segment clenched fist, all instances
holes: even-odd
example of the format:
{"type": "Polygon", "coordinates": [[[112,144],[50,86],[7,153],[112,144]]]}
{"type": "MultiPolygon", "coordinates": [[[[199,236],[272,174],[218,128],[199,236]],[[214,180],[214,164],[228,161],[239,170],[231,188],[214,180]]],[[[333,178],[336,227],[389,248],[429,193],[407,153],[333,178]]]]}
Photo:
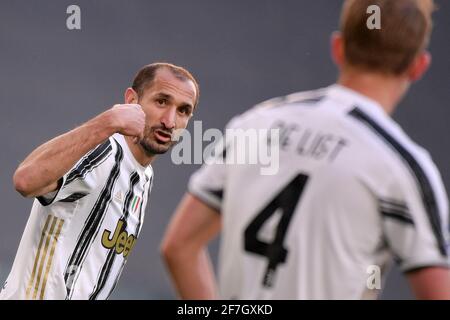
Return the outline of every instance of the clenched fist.
{"type": "Polygon", "coordinates": [[[117,129],[117,132],[123,135],[128,136],[134,137],[140,140],[144,137],[145,122],[146,116],[139,104],[115,104],[109,111],[112,118],[112,121],[117,129]]]}

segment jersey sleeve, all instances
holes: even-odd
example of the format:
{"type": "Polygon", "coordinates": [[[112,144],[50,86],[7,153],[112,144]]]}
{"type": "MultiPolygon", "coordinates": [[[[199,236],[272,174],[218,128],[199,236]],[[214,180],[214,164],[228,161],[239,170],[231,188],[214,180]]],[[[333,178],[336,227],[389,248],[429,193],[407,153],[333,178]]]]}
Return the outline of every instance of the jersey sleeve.
{"type": "MultiPolygon", "coordinates": [[[[222,207],[223,198],[224,198],[227,174],[227,168],[226,159],[228,151],[232,146],[226,144],[226,138],[222,138],[214,145],[214,151],[205,161],[201,168],[195,172],[191,177],[188,184],[188,192],[195,196],[207,205],[220,212],[222,207]]],[[[238,128],[239,117],[235,117],[227,124],[225,132],[229,129],[238,128]]]]}
{"type": "Polygon", "coordinates": [[[37,199],[41,205],[46,206],[59,201],[64,202],[72,202],[80,199],[91,193],[91,192],[97,185],[102,171],[98,169],[112,153],[112,146],[110,138],[103,143],[99,145],[89,152],[83,157],[62,177],[58,181],[58,185],[56,190],[37,197],[37,199]]]}
{"type": "Polygon", "coordinates": [[[450,263],[448,250],[449,246],[449,221],[448,198],[438,170],[427,154],[420,161],[408,180],[398,184],[391,190],[392,197],[379,199],[379,208],[384,218],[382,223],[385,236],[389,246],[400,266],[401,270],[405,272],[424,267],[437,266],[450,267],[450,263]]]}

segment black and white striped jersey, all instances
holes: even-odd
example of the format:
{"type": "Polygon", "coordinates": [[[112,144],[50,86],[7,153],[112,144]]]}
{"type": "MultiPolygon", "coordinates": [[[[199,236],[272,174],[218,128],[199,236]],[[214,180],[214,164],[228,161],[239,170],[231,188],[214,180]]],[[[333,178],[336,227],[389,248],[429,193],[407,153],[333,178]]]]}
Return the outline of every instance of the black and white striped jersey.
{"type": "Polygon", "coordinates": [[[35,200],[11,271],[7,279],[5,287],[0,294],[1,299],[107,299],[115,287],[126,262],[135,244],[141,230],[147,202],[153,179],[153,171],[151,166],[143,167],[135,159],[122,135],[115,134],[84,156],[59,182],[58,190],[35,200]]]}
{"type": "MultiPolygon", "coordinates": [[[[448,266],[449,221],[448,200],[440,175],[428,153],[413,142],[376,102],[340,85],[334,85],[324,89],[273,99],[233,119],[227,129],[279,129],[279,169],[274,175],[261,175],[261,164],[216,163],[205,165],[190,178],[189,189],[190,193],[221,212],[222,231],[219,259],[219,284],[221,296],[226,299],[349,299],[374,298],[379,291],[368,285],[374,266],[380,268],[382,278],[388,261],[395,260],[403,271],[429,266],[448,266]]],[[[241,152],[231,143],[226,146],[225,159],[241,152]]]]}

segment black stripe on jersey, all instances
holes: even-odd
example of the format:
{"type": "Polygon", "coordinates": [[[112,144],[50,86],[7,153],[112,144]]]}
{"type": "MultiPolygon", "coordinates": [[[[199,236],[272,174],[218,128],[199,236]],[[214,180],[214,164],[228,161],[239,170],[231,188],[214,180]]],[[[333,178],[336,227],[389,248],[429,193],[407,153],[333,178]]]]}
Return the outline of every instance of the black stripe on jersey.
{"type": "Polygon", "coordinates": [[[116,256],[115,251],[114,253],[115,248],[113,248],[109,250],[106,260],[102,267],[97,279],[97,283],[94,288],[94,291],[90,294],[89,299],[90,300],[96,300],[101,291],[104,287],[108,278],[111,269],[114,263],[115,257],[116,256]]]}
{"type": "Polygon", "coordinates": [[[222,150],[221,154],[218,155],[218,157],[219,157],[224,161],[222,162],[226,162],[226,159],[229,146],[228,145],[224,145],[223,149],[222,150]]]}
{"type": "Polygon", "coordinates": [[[299,100],[300,101],[293,101],[288,103],[293,103],[310,104],[315,104],[321,101],[324,97],[325,96],[319,96],[317,97],[311,98],[299,100]]]}
{"type": "MultiPolygon", "coordinates": [[[[81,177],[84,178],[87,174],[100,165],[108,158],[112,149],[109,139],[102,144],[97,147],[85,156],[79,165],[67,174],[67,177],[65,183],[63,178],[60,178],[58,181],[57,191],[52,199],[48,199],[42,196],[37,197],[38,201],[44,206],[48,206],[53,202],[57,195],[60,189],[66,186],[77,178],[81,177]]],[[[73,195],[71,195],[66,198],[59,201],[66,202],[71,202],[75,201],[79,199],[71,200],[73,195]]]]}
{"type": "Polygon", "coordinates": [[[210,190],[206,191],[213,195],[219,200],[222,201],[223,199],[223,189],[219,189],[217,190],[210,190]]]}
{"type": "Polygon", "coordinates": [[[74,202],[86,196],[87,194],[88,193],[76,192],[78,193],[74,193],[65,198],[61,200],[58,201],[62,202],[74,202]]]}
{"type": "Polygon", "coordinates": [[[211,194],[202,190],[200,191],[194,190],[196,189],[189,188],[188,191],[190,195],[196,198],[200,201],[205,205],[209,207],[215,211],[220,214],[221,212],[221,204],[218,205],[212,201],[210,197],[206,196],[211,194]]]}
{"type": "MultiPolygon", "coordinates": [[[[136,227],[135,232],[135,236],[137,240],[139,238],[138,237],[140,233],[142,222],[142,218],[145,198],[144,198],[146,191],[146,183],[149,183],[149,187],[148,190],[150,191],[153,181],[153,175],[150,179],[145,182],[142,194],[141,195],[141,202],[139,214],[139,221],[136,227]]],[[[122,264],[115,280],[113,285],[111,287],[109,292],[107,296],[107,300],[108,299],[114,290],[117,285],[119,279],[126,263],[128,258],[128,255],[127,257],[123,259],[122,264]]]]}
{"type": "Polygon", "coordinates": [[[57,192],[55,192],[54,196],[50,199],[48,199],[43,196],[38,196],[37,198],[39,202],[40,202],[42,206],[47,206],[51,204],[53,202],[62,186],[64,182],[64,180],[62,176],[57,182],[57,189],[56,187],[57,192]]]}
{"type": "Polygon", "coordinates": [[[115,289],[117,285],[119,279],[125,266],[127,259],[124,259],[121,266],[116,278],[112,286],[111,287],[109,292],[106,298],[107,299],[109,299],[110,296],[115,289]]]}
{"type": "Polygon", "coordinates": [[[403,202],[391,199],[379,199],[379,210],[385,218],[386,217],[396,219],[398,221],[413,225],[415,225],[413,218],[409,212],[408,206],[403,202]]]}
{"type": "Polygon", "coordinates": [[[366,114],[357,107],[352,110],[349,115],[367,125],[388,143],[391,147],[395,149],[398,153],[408,165],[415,177],[421,194],[422,200],[430,222],[432,230],[436,239],[441,255],[447,256],[446,245],[441,226],[439,211],[434,193],[430,182],[423,169],[411,153],[407,150],[391,135],[366,114]]]}
{"type": "MultiPolygon", "coordinates": [[[[106,261],[101,269],[99,276],[97,278],[98,280],[95,286],[93,291],[89,297],[89,300],[96,300],[99,295],[103,289],[107,281],[112,267],[113,267],[115,259],[117,255],[114,247],[109,250],[106,261]]],[[[138,172],[133,172],[130,177],[129,185],[129,189],[126,194],[121,216],[120,220],[122,220],[123,224],[121,232],[127,228],[127,219],[128,219],[131,202],[134,196],[134,186],[139,182],[140,178],[138,172]]]]}
{"type": "Polygon", "coordinates": [[[385,217],[391,218],[403,223],[410,224],[414,226],[415,225],[414,221],[411,216],[405,213],[405,212],[390,210],[391,211],[383,210],[384,209],[380,210],[381,214],[385,217]]]}
{"type": "Polygon", "coordinates": [[[315,93],[311,93],[308,98],[302,97],[300,93],[297,99],[292,98],[296,95],[295,93],[290,95],[278,97],[271,99],[261,103],[258,107],[267,108],[279,107],[292,104],[308,104],[313,105],[321,101],[325,96],[323,92],[319,92],[315,93]]]}
{"type": "Polygon", "coordinates": [[[120,168],[123,157],[123,152],[122,148],[118,142],[115,142],[117,146],[117,151],[115,157],[115,163],[105,184],[98,198],[85,222],[82,230],[79,236],[74,250],[71,254],[64,273],[64,278],[67,290],[66,300],[71,298],[75,284],[77,280],[84,261],[92,244],[94,239],[98,233],[102,221],[112,198],[112,191],[118,179],[120,172],[120,168]]]}
{"type": "Polygon", "coordinates": [[[83,178],[96,167],[104,160],[106,159],[112,149],[111,143],[108,138],[106,141],[94,149],[95,150],[85,157],[81,163],[70,172],[67,176],[65,184],[66,185],[70,184],[73,181],[78,178],[83,178]]]}
{"type": "Polygon", "coordinates": [[[391,199],[385,199],[387,198],[381,199],[380,197],[379,201],[379,205],[382,207],[389,208],[393,208],[401,210],[408,212],[409,210],[409,209],[406,204],[406,203],[391,199]]]}
{"type": "Polygon", "coordinates": [[[303,104],[307,105],[312,106],[320,102],[325,97],[324,95],[320,95],[315,97],[299,99],[290,99],[290,97],[288,96],[284,97],[284,99],[280,101],[279,106],[282,106],[294,104],[303,104]]]}

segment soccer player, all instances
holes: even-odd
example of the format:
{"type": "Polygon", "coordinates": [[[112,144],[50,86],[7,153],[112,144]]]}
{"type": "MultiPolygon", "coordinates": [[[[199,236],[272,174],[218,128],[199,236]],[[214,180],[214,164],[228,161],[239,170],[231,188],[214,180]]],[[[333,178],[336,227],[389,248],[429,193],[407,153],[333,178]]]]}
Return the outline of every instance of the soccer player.
{"type": "MultiPolygon", "coordinates": [[[[227,129],[279,129],[279,171],[273,175],[262,175],[258,165],[214,162],[204,166],[191,177],[187,193],[176,211],[161,245],[161,251],[178,293],[182,298],[197,299],[210,298],[237,299],[356,299],[375,298],[379,291],[370,278],[380,269],[383,277],[388,261],[395,260],[405,274],[417,298],[450,299],[448,201],[439,173],[427,152],[413,142],[390,116],[410,85],[424,74],[430,63],[430,55],[426,50],[432,27],[433,0],[346,0],[343,7],[339,33],[333,34],[331,43],[332,55],[340,71],[337,83],[320,90],[294,94],[268,101],[233,119],[227,129]],[[206,245],[221,230],[217,288],[206,245]],[[366,24],[368,18],[367,7],[377,4],[381,10],[381,29],[370,30],[366,24]]],[[[232,158],[242,150],[232,141],[219,157],[232,158]]]]}
{"type": "Polygon", "coordinates": [[[199,91],[197,82],[187,70],[168,63],[154,63],[144,67],[136,74],[132,87],[125,90],[125,104],[118,104],[75,129],[53,139],[34,150],[20,165],[14,175],[14,186],[25,197],[36,197],[12,269],[0,294],[1,299],[107,299],[114,289],[126,262],[139,236],[142,226],[147,200],[153,181],[153,171],[150,164],[158,154],[164,153],[172,146],[174,129],[185,129],[198,101],[199,91]]]}

